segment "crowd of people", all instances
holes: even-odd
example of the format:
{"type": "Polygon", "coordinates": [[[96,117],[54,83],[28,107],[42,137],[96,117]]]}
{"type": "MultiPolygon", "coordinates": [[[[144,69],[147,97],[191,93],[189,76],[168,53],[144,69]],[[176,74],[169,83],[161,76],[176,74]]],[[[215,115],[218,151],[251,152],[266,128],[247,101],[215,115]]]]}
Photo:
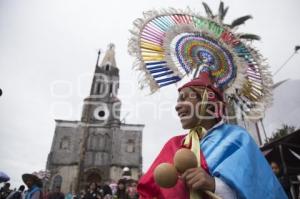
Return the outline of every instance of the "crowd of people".
{"type": "Polygon", "coordinates": [[[0,199],[25,199],[25,193],[24,195],[25,186],[23,185],[20,186],[18,190],[17,189],[11,190],[10,187],[10,183],[5,183],[1,189],[0,190],[0,199]]]}
{"type": "Polygon", "coordinates": [[[113,183],[99,184],[95,182],[91,182],[86,188],[82,190],[78,193],[62,193],[60,186],[55,186],[52,191],[43,189],[42,186],[41,180],[32,174],[24,174],[22,177],[27,189],[22,185],[17,189],[11,189],[11,186],[9,182],[4,183],[4,184],[0,190],[0,199],[138,199],[139,197],[137,191],[137,181],[130,179],[120,179],[117,183],[113,183]]]}
{"type": "Polygon", "coordinates": [[[138,199],[137,186],[137,181],[133,180],[120,179],[117,184],[112,183],[110,184],[98,185],[98,184],[94,182],[90,183],[88,187],[84,190],[81,191],[79,195],[73,195],[73,198],[80,199],[138,199]]]}

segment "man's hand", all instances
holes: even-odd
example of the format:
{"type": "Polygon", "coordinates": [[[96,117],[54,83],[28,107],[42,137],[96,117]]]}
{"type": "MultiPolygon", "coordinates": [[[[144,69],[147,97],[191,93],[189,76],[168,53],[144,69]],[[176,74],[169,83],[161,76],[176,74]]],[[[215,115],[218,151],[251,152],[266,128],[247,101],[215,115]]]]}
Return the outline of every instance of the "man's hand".
{"type": "Polygon", "coordinates": [[[192,168],[185,171],[181,176],[181,178],[186,184],[189,188],[196,191],[199,190],[205,191],[206,190],[213,192],[215,191],[215,180],[213,177],[206,173],[207,172],[200,167],[197,168],[192,168]]]}

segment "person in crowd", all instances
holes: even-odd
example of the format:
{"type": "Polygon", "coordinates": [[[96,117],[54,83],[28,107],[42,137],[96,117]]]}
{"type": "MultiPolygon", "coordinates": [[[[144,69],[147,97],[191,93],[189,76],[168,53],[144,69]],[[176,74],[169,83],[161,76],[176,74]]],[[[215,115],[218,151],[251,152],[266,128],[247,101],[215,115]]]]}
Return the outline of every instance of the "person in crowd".
{"type": "Polygon", "coordinates": [[[272,169],[274,173],[277,177],[279,181],[287,195],[289,199],[293,199],[292,198],[290,190],[290,186],[289,179],[285,176],[283,175],[281,167],[277,162],[273,161],[270,164],[272,169]]]}
{"type": "Polygon", "coordinates": [[[85,191],[84,189],[80,191],[77,195],[78,199],[83,199],[85,196],[88,190],[88,187],[85,191]]]}
{"type": "Polygon", "coordinates": [[[49,198],[50,190],[49,189],[45,189],[43,193],[43,199],[48,199],[49,198]]]}
{"type": "Polygon", "coordinates": [[[6,199],[8,195],[13,191],[11,190],[10,189],[10,183],[6,182],[8,183],[3,184],[5,185],[0,189],[0,199],[6,199]]]}
{"type": "Polygon", "coordinates": [[[65,199],[73,199],[73,194],[70,192],[69,192],[65,195],[65,199]]]}
{"type": "Polygon", "coordinates": [[[115,181],[111,181],[109,185],[110,189],[112,190],[112,194],[113,196],[116,195],[117,189],[117,183],[115,181]]]}
{"type": "Polygon", "coordinates": [[[128,195],[126,191],[126,180],[124,179],[120,179],[118,182],[117,191],[115,197],[117,199],[128,199],[128,195]]]}
{"type": "Polygon", "coordinates": [[[48,199],[65,199],[65,194],[63,194],[60,190],[60,186],[57,186],[53,189],[55,190],[48,195],[48,199]]]}
{"type": "Polygon", "coordinates": [[[10,183],[6,182],[0,190],[0,199],[6,199],[8,195],[12,192],[10,189],[10,183]]]}
{"type": "Polygon", "coordinates": [[[79,196],[80,195],[75,193],[77,192],[73,192],[73,199],[80,199],[79,196]]]}
{"type": "Polygon", "coordinates": [[[25,199],[41,199],[42,197],[42,189],[41,191],[42,186],[42,182],[40,178],[33,174],[31,174],[25,173],[27,174],[23,174],[22,177],[23,182],[25,183],[28,188],[27,193],[26,191],[25,199]]]}
{"type": "Polygon", "coordinates": [[[105,182],[107,183],[103,183],[105,184],[101,186],[101,195],[103,199],[112,199],[112,196],[113,194],[108,182],[105,182]]]}
{"type": "Polygon", "coordinates": [[[139,197],[137,190],[137,182],[133,180],[132,180],[127,189],[128,197],[130,199],[138,199],[139,197]]]}
{"type": "Polygon", "coordinates": [[[110,187],[107,182],[102,185],[99,185],[97,189],[98,189],[98,191],[100,194],[102,199],[111,199],[112,197],[112,191],[110,187]]]}
{"type": "Polygon", "coordinates": [[[48,198],[46,199],[64,199],[65,196],[64,195],[61,191],[60,188],[61,190],[60,186],[55,186],[48,194],[48,198]]]}
{"type": "Polygon", "coordinates": [[[11,194],[5,199],[22,199],[24,198],[24,194],[25,186],[23,185],[21,185],[17,191],[15,191],[11,192],[11,194]]]}
{"type": "Polygon", "coordinates": [[[84,196],[84,199],[101,199],[101,195],[99,191],[98,193],[97,186],[96,182],[91,182],[88,187],[88,189],[84,196]]]}

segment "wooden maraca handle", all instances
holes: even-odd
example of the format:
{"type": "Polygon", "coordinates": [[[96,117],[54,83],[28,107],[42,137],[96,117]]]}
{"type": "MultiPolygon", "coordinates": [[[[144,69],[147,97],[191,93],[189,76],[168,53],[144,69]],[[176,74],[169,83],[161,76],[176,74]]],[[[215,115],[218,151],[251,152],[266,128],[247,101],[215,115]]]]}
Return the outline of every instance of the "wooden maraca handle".
{"type": "Polygon", "coordinates": [[[204,191],[206,194],[214,199],[223,199],[220,197],[214,193],[210,191],[206,191],[208,190],[204,191]]]}

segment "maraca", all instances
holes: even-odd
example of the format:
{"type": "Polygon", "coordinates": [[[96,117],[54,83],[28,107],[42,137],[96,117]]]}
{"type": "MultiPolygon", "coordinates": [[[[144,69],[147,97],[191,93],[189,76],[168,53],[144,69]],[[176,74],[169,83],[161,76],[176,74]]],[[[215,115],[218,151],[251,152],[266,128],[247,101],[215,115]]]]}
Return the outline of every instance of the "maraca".
{"type": "Polygon", "coordinates": [[[174,160],[174,165],[173,165],[169,163],[163,163],[157,166],[154,171],[154,179],[157,184],[161,187],[166,188],[170,188],[176,185],[178,179],[178,175],[177,172],[182,173],[186,170],[190,168],[194,168],[197,167],[197,160],[195,155],[188,149],[182,148],[175,153],[174,160]]]}
{"type": "Polygon", "coordinates": [[[177,171],[175,167],[172,164],[168,163],[162,163],[156,167],[154,171],[154,179],[157,184],[161,187],[166,188],[170,188],[176,185],[178,178],[177,171]]]}
{"type": "Polygon", "coordinates": [[[188,169],[192,168],[196,168],[198,166],[197,159],[193,152],[191,150],[184,148],[180,149],[175,153],[175,155],[173,161],[174,161],[174,165],[177,170],[179,173],[183,173],[188,169]]]}
{"type": "MultiPolygon", "coordinates": [[[[157,184],[161,187],[166,188],[170,188],[176,185],[178,179],[178,175],[177,172],[182,173],[183,173],[188,169],[192,168],[196,168],[198,166],[197,159],[195,155],[191,150],[184,148],[182,148],[177,151],[174,156],[173,163],[174,161],[174,167],[172,164],[168,163],[163,163],[157,166],[154,171],[154,179],[157,184]]],[[[209,191],[204,191],[205,193],[214,199],[221,199],[220,197],[209,191]]]]}

